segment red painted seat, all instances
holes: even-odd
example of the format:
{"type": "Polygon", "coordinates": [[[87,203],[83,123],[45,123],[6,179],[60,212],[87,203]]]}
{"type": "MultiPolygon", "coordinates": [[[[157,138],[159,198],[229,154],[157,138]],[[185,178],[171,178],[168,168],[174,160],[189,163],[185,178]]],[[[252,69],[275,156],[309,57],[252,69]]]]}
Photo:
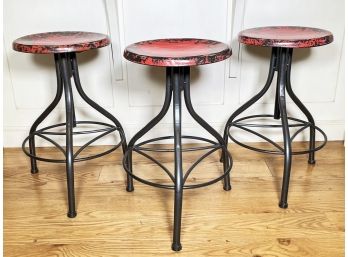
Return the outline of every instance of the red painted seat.
{"type": "Polygon", "coordinates": [[[13,49],[20,52],[40,54],[62,53],[69,52],[81,52],[86,51],[91,49],[100,48],[106,46],[110,44],[110,40],[108,36],[103,34],[90,32],[72,31],[66,31],[62,32],[51,32],[35,34],[28,35],[17,39],[13,42],[13,49]]]}
{"type": "Polygon", "coordinates": [[[138,42],[127,47],[124,52],[124,57],[129,61],[145,65],[174,67],[179,66],[192,66],[208,64],[225,60],[226,59],[231,56],[232,52],[228,45],[217,41],[203,39],[183,38],[178,38],[174,39],[161,39],[138,42]]]}
{"type": "Polygon", "coordinates": [[[306,27],[288,26],[273,26],[271,27],[261,27],[244,30],[239,33],[239,42],[247,45],[262,46],[274,47],[295,48],[306,48],[320,46],[328,44],[333,41],[333,36],[331,32],[326,30],[315,28],[306,27]]]}

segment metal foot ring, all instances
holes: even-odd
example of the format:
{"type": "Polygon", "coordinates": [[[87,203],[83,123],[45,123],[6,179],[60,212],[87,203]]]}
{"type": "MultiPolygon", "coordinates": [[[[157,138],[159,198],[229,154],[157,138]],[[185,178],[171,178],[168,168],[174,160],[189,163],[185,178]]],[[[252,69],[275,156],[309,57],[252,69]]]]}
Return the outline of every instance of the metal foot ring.
{"type": "MultiPolygon", "coordinates": [[[[249,119],[258,118],[272,118],[274,115],[253,115],[237,119],[236,121],[231,122],[228,131],[228,135],[231,140],[237,144],[248,149],[259,152],[271,154],[282,155],[284,154],[284,149],[272,140],[250,129],[250,127],[257,128],[257,127],[262,128],[281,128],[283,125],[270,125],[250,123],[241,123],[241,121],[245,121],[249,119]],[[255,135],[263,139],[277,148],[279,150],[270,150],[254,147],[243,143],[234,138],[231,134],[230,129],[234,127],[255,135]]],[[[291,138],[291,142],[299,133],[308,128],[314,128],[322,135],[324,139],[322,143],[318,146],[313,149],[311,149],[300,151],[293,151],[291,155],[309,154],[307,153],[315,152],[321,149],[326,145],[327,141],[327,137],[325,133],[318,127],[306,121],[301,120],[296,118],[288,117],[288,120],[291,120],[297,122],[296,124],[290,124],[289,127],[300,127],[293,135],[291,138]]]]}
{"type": "MultiPolygon", "coordinates": [[[[142,147],[146,143],[159,141],[167,139],[173,139],[173,136],[168,136],[164,137],[155,138],[145,141],[134,146],[128,148],[124,155],[123,162],[123,166],[126,172],[135,179],[145,184],[156,187],[160,188],[169,189],[175,189],[174,181],[172,185],[170,184],[162,184],[149,181],[139,177],[129,170],[128,165],[129,157],[131,152],[134,151],[140,154],[146,158],[150,160],[158,166],[165,171],[165,172],[170,178],[173,182],[173,177],[171,173],[159,162],[154,158],[143,152],[146,151],[161,152],[173,152],[173,149],[157,149],[153,147],[142,147]]],[[[227,154],[229,161],[229,165],[221,176],[207,182],[196,184],[184,185],[182,189],[192,189],[196,188],[203,187],[213,184],[221,180],[229,174],[231,170],[232,166],[232,156],[228,151],[225,146],[210,140],[203,138],[191,136],[182,136],[182,138],[187,139],[192,139],[206,142],[211,144],[205,147],[187,148],[182,151],[195,151],[211,149],[199,158],[187,171],[184,177],[185,181],[196,166],[207,157],[216,151],[220,149],[227,154]]]]}
{"type": "MultiPolygon", "coordinates": [[[[90,144],[111,133],[118,130],[116,126],[105,123],[100,122],[88,121],[77,121],[76,124],[88,124],[99,125],[104,126],[104,128],[96,129],[92,130],[78,131],[73,132],[73,135],[76,135],[102,133],[95,137],[86,143],[77,150],[74,155],[74,162],[78,162],[83,161],[94,159],[105,155],[115,151],[118,147],[122,145],[124,138],[120,142],[109,149],[103,152],[85,157],[78,157],[90,144]]],[[[38,136],[53,144],[56,148],[60,150],[64,156],[66,155],[65,150],[56,142],[47,136],[45,135],[65,135],[65,132],[59,132],[47,131],[53,128],[61,127],[66,126],[66,122],[57,124],[42,128],[32,133],[24,140],[22,144],[22,148],[25,154],[30,157],[40,161],[56,163],[66,163],[66,159],[56,159],[46,158],[31,154],[26,148],[26,143],[32,138],[38,136]]]]}

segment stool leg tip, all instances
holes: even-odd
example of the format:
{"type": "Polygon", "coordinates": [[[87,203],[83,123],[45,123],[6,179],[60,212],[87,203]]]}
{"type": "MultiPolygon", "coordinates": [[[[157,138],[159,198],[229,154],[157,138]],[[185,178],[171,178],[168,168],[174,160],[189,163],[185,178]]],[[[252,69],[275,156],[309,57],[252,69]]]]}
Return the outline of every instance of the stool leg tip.
{"type": "Polygon", "coordinates": [[[280,208],[284,209],[288,208],[288,203],[286,202],[280,202],[279,205],[280,208]]]}
{"type": "Polygon", "coordinates": [[[133,192],[134,190],[134,186],[132,185],[127,185],[126,190],[128,192],[133,192]]]}
{"type": "Polygon", "coordinates": [[[182,246],[181,243],[173,243],[172,246],[172,250],[174,251],[178,251],[182,250],[182,246]]]}
{"type": "Polygon", "coordinates": [[[309,159],[308,162],[308,164],[315,164],[317,162],[313,159],[309,159]]]}
{"type": "Polygon", "coordinates": [[[67,215],[69,218],[75,218],[77,215],[76,211],[72,211],[74,212],[68,212],[67,215]]]}
{"type": "Polygon", "coordinates": [[[127,183],[126,190],[128,192],[133,192],[134,190],[134,188],[133,183],[127,183]]]}
{"type": "Polygon", "coordinates": [[[37,167],[35,166],[36,167],[31,167],[31,173],[34,174],[38,173],[39,171],[37,167]]]}
{"type": "Polygon", "coordinates": [[[223,189],[226,191],[230,191],[232,189],[231,185],[224,185],[223,189]]]}

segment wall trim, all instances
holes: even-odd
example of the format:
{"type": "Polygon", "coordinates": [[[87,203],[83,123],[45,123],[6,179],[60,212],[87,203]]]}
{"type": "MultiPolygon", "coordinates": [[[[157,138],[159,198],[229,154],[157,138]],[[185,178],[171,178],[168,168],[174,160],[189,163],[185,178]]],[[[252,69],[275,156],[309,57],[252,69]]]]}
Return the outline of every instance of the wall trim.
{"type": "Polygon", "coordinates": [[[230,32],[229,35],[229,39],[232,50],[232,55],[229,60],[229,78],[240,78],[240,45],[238,41],[238,33],[242,30],[244,21],[245,9],[245,2],[248,0],[234,0],[232,4],[229,0],[229,7],[230,11],[228,13],[228,21],[231,25],[228,27],[230,32]]]}
{"type": "Polygon", "coordinates": [[[114,76],[115,81],[122,81],[123,79],[123,71],[122,60],[120,38],[120,34],[118,14],[118,5],[116,1],[114,0],[104,0],[107,22],[108,26],[108,30],[111,40],[111,50],[112,64],[112,68],[114,76]]]}

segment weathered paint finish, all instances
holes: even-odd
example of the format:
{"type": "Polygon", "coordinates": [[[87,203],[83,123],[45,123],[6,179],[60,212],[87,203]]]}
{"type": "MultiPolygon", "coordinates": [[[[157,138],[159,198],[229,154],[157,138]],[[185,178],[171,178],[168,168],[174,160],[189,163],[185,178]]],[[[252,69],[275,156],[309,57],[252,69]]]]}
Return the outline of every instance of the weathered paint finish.
{"type": "Polygon", "coordinates": [[[333,36],[331,32],[326,30],[315,28],[306,27],[288,26],[275,26],[271,27],[265,27],[253,28],[241,31],[239,34],[239,42],[247,45],[262,46],[274,47],[297,48],[307,48],[320,46],[328,44],[333,41],[333,36]]]}
{"type": "Polygon", "coordinates": [[[208,64],[222,61],[231,56],[232,52],[228,45],[217,41],[202,39],[180,38],[175,39],[161,39],[138,42],[127,47],[124,52],[124,57],[129,61],[145,65],[158,66],[168,66],[172,67],[177,66],[192,66],[208,64]]]}
{"type": "Polygon", "coordinates": [[[72,31],[64,31],[60,32],[51,32],[35,34],[28,35],[17,39],[13,42],[13,49],[20,52],[40,54],[60,53],[71,52],[81,52],[86,51],[91,49],[100,48],[106,46],[110,44],[110,40],[108,36],[103,34],[90,32],[72,31]]]}

